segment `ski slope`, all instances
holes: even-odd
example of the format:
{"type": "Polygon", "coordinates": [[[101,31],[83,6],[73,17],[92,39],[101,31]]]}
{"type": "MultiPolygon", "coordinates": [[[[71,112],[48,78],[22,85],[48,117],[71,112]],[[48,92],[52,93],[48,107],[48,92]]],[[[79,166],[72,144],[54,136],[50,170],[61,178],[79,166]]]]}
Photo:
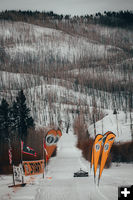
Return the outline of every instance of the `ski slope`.
{"type": "MultiPolygon", "coordinates": [[[[81,199],[88,200],[118,200],[118,186],[125,185],[129,185],[133,184],[133,164],[119,164],[117,167],[117,163],[113,164],[110,169],[104,169],[101,179],[99,188],[97,184],[97,178],[94,184],[93,171],[90,171],[90,163],[83,158],[80,150],[76,148],[76,143],[77,139],[75,135],[74,136],[71,130],[68,134],[64,133],[60,140],[58,144],[58,149],[56,157],[50,159],[50,161],[46,171],[44,179],[42,178],[42,174],[37,176],[28,177],[30,180],[26,186],[22,188],[13,189],[5,188],[5,194],[1,195],[4,190],[4,186],[0,181],[0,200],[9,200],[7,199],[16,200],[68,200],[66,199],[73,200],[83,200],[81,199]],[[81,168],[84,170],[89,172],[89,177],[78,177],[74,178],[72,174],[81,168]]],[[[97,173],[98,176],[98,170],[97,173]]]]}

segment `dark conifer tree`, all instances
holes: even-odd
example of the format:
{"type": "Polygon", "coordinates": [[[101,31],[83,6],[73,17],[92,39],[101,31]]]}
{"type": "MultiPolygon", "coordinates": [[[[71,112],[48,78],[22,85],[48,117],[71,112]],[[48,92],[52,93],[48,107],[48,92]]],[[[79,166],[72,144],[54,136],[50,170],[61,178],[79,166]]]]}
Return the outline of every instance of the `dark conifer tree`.
{"type": "Polygon", "coordinates": [[[23,140],[26,139],[27,134],[28,132],[28,128],[33,127],[34,127],[34,121],[32,117],[30,115],[30,109],[27,107],[26,102],[26,98],[23,92],[23,90],[21,90],[18,94],[17,98],[16,96],[16,101],[14,101],[13,105],[12,110],[14,125],[14,130],[15,128],[18,132],[19,137],[23,140]]]}
{"type": "Polygon", "coordinates": [[[1,140],[8,139],[9,139],[10,127],[11,127],[10,114],[10,110],[9,105],[5,99],[2,99],[0,106],[0,138],[1,140]]]}

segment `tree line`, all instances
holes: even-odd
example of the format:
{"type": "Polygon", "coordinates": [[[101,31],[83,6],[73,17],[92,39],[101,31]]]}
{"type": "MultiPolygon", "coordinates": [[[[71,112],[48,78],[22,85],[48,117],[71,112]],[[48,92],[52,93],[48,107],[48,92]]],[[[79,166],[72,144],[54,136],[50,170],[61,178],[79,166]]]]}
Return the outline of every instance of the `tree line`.
{"type": "Polygon", "coordinates": [[[5,142],[6,142],[6,140],[10,139],[14,136],[15,136],[22,140],[25,140],[27,136],[28,132],[28,128],[34,128],[35,126],[33,118],[30,115],[30,109],[27,107],[26,102],[26,98],[23,92],[23,90],[19,91],[17,96],[15,100],[13,101],[12,105],[9,105],[7,101],[3,98],[0,105],[0,141],[5,142]]]}
{"type": "MultiPolygon", "coordinates": [[[[99,12],[95,14],[89,14],[81,16],[73,16],[69,15],[57,14],[52,11],[47,12],[45,11],[41,12],[37,11],[26,10],[28,11],[14,10],[6,10],[0,12],[0,20],[1,20],[22,21],[31,23],[35,23],[41,25],[46,25],[49,20],[50,25],[52,25],[51,20],[66,22],[70,24],[77,23],[87,23],[100,24],[113,27],[121,27],[123,28],[128,27],[132,27],[133,23],[133,11],[129,11],[129,10],[124,11],[122,10],[118,12],[112,11],[104,11],[104,13],[101,13],[99,12]]],[[[57,25],[58,28],[58,22],[56,25],[57,25]]]]}
{"type": "Polygon", "coordinates": [[[110,11],[106,12],[105,10],[104,14],[99,13],[101,12],[95,14],[94,20],[97,22],[95,23],[97,23],[108,26],[115,27],[124,27],[122,28],[128,27],[133,25],[133,11],[128,11],[129,10],[125,11],[121,11],[117,12],[112,11],[112,12],[110,11]]]}

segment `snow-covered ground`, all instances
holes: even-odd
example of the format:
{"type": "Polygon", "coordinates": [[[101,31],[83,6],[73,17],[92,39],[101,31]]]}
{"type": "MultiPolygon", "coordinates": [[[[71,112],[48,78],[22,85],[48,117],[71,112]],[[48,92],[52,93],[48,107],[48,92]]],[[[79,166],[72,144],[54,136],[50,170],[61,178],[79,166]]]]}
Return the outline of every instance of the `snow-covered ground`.
{"type": "MultiPolygon", "coordinates": [[[[130,113],[126,113],[126,114],[122,111],[120,111],[116,114],[118,115],[114,115],[112,111],[110,113],[101,120],[100,119],[97,123],[96,121],[96,133],[99,134],[103,134],[108,131],[111,131],[116,134],[115,142],[120,142],[131,141],[131,137],[130,122],[130,113]],[[124,118],[128,117],[127,118],[127,119],[124,118]]],[[[90,127],[89,125],[89,131],[90,135],[94,136],[94,126],[93,123],[90,127]]],[[[133,118],[133,114],[132,112],[132,116],[133,118]]]]}
{"type": "MultiPolygon", "coordinates": [[[[75,135],[74,136],[71,129],[68,134],[64,133],[60,140],[58,144],[58,149],[56,157],[50,159],[50,161],[43,180],[42,175],[34,176],[27,178],[28,183],[25,187],[21,188],[8,188],[8,185],[11,185],[12,180],[12,176],[0,176],[0,200],[59,200],[63,200],[67,199],[72,200],[102,200],[100,199],[107,200],[118,200],[118,186],[129,185],[133,184],[133,164],[119,164],[117,167],[117,163],[112,165],[110,169],[104,169],[103,173],[101,178],[99,188],[96,180],[96,185],[94,182],[93,171],[90,171],[90,163],[83,158],[80,150],[76,148],[76,143],[77,139],[75,135]],[[84,170],[89,172],[89,177],[73,177],[74,172],[78,171],[80,168],[84,170]]],[[[98,175],[98,169],[97,171],[97,177],[98,175]]]]}

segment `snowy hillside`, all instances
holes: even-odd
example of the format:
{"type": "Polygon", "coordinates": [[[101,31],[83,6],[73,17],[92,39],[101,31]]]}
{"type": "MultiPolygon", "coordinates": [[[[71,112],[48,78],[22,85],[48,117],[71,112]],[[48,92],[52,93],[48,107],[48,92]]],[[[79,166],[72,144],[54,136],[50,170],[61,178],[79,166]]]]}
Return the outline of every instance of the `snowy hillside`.
{"type": "MultiPolygon", "coordinates": [[[[65,132],[68,122],[72,129],[75,118],[79,116],[75,111],[82,109],[86,114],[86,122],[88,126],[89,133],[94,137],[94,125],[90,123],[89,117],[89,113],[87,110],[86,105],[91,111],[93,107],[93,97],[85,92],[75,92],[74,89],[70,89],[59,85],[59,80],[52,80],[53,84],[48,84],[46,80],[43,79],[43,77],[35,76],[24,74],[20,76],[20,74],[9,73],[5,72],[1,72],[1,78],[3,86],[10,89],[12,87],[17,88],[14,90],[8,90],[4,92],[0,92],[2,97],[7,98],[10,102],[12,96],[12,102],[17,94],[17,89],[25,86],[26,89],[24,91],[27,97],[27,102],[31,110],[31,113],[36,123],[36,126],[39,127],[47,126],[53,122],[57,127],[61,120],[62,122],[62,127],[65,132]],[[30,86],[31,83],[31,88],[30,86]]],[[[117,115],[113,115],[113,102],[111,98],[110,94],[107,94],[109,100],[110,98],[110,102],[108,103],[108,107],[110,107],[110,110],[104,108],[105,117],[101,120],[96,123],[96,134],[101,133],[103,134],[109,130],[116,134],[116,141],[118,142],[131,141],[130,117],[130,113],[119,110],[117,115]]],[[[100,106],[100,98],[97,97],[97,106],[101,107],[100,106]]],[[[132,115],[133,118],[133,112],[132,115]]]]}
{"type": "Polygon", "coordinates": [[[6,53],[10,55],[12,59],[18,59],[22,61],[23,62],[28,53],[30,55],[32,59],[37,58],[35,59],[40,59],[40,61],[47,60],[49,56],[53,59],[69,60],[71,62],[78,59],[83,56],[96,57],[98,58],[110,56],[117,53],[117,52],[121,51],[121,49],[114,47],[116,46],[97,44],[96,42],[83,37],[77,37],[67,34],[62,31],[57,30],[49,28],[45,28],[20,22],[20,23],[16,22],[12,23],[1,22],[0,25],[0,36],[4,38],[6,46],[5,47],[6,53]],[[12,40],[12,42],[9,41],[12,40]]]}
{"type": "Polygon", "coordinates": [[[78,117],[79,113],[83,113],[89,131],[92,136],[94,136],[92,117],[92,112],[95,100],[98,109],[100,109],[103,113],[103,120],[99,118],[96,124],[96,129],[97,133],[103,133],[109,130],[113,131],[117,136],[116,141],[127,141],[131,140],[131,132],[130,128],[131,120],[128,103],[132,89],[130,86],[132,81],[132,65],[133,61],[132,57],[127,57],[123,49],[120,45],[114,42],[115,36],[121,37],[123,43],[125,36],[127,41],[132,45],[132,32],[126,30],[90,25],[86,26],[85,28],[88,35],[78,35],[60,30],[34,25],[22,22],[16,22],[0,21],[0,34],[2,50],[2,55],[5,56],[5,64],[1,64],[2,68],[0,72],[0,100],[4,98],[11,102],[14,100],[17,94],[18,90],[23,89],[26,96],[28,105],[31,109],[31,113],[35,121],[37,127],[42,127],[51,124],[59,126],[65,130],[68,124],[73,127],[74,120],[78,117]],[[112,114],[115,108],[119,110],[117,116],[112,114]],[[104,42],[106,38],[109,42],[104,42]],[[9,71],[13,71],[15,73],[10,73],[9,71]],[[26,71],[28,73],[22,73],[26,71]]]}

